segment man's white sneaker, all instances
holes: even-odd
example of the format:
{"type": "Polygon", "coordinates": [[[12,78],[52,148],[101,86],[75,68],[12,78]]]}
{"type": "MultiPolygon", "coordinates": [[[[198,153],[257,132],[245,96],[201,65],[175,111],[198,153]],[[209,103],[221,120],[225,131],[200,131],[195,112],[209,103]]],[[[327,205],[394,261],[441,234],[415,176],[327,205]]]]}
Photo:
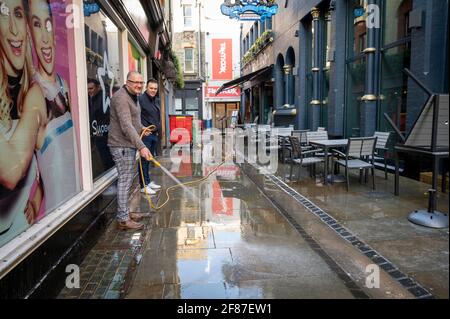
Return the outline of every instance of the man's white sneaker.
{"type": "Polygon", "coordinates": [[[145,193],[149,195],[154,195],[157,193],[147,185],[146,187],[141,189],[141,193],[145,193]]]}
{"type": "Polygon", "coordinates": [[[160,189],[161,187],[161,186],[157,184],[152,181],[153,182],[150,182],[148,186],[153,189],[160,189]]]}

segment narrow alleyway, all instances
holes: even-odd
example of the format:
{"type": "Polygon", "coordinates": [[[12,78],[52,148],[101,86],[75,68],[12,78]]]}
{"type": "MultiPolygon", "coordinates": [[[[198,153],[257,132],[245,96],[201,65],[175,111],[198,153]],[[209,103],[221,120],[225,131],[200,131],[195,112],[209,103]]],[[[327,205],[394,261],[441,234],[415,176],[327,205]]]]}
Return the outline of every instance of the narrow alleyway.
{"type": "MultiPolygon", "coordinates": [[[[145,229],[141,231],[118,231],[114,220],[115,204],[108,208],[110,223],[106,231],[81,264],[81,284],[79,289],[63,289],[58,298],[148,298],[153,299],[232,298],[415,298],[446,297],[446,285],[426,278],[448,278],[448,268],[442,266],[448,258],[448,232],[444,230],[430,230],[414,226],[398,213],[392,212],[392,206],[419,205],[421,200],[411,202],[410,190],[405,198],[392,198],[385,189],[374,192],[363,184],[353,186],[354,191],[347,194],[339,184],[323,186],[320,178],[302,177],[302,183],[282,182],[286,170],[281,164],[276,175],[267,174],[249,164],[224,163],[204,181],[190,186],[188,191],[178,188],[171,191],[168,203],[156,212],[151,209],[145,196],[137,191],[132,195],[131,203],[132,211],[146,213],[145,229]],[[383,227],[392,217],[402,232],[389,228],[391,246],[382,245],[373,239],[384,235],[383,227]],[[418,243],[433,240],[440,254],[434,249],[401,251],[408,242],[418,243]],[[368,267],[379,265],[378,289],[368,286],[368,267]],[[342,208],[340,202],[349,200],[350,195],[354,209],[365,208],[365,213],[342,208]],[[422,262],[417,264],[411,254],[420,254],[422,262]],[[391,200],[384,201],[377,198],[383,195],[391,200]],[[417,276],[419,283],[407,273],[417,276]],[[417,273],[426,268],[429,273],[417,273]],[[367,195],[371,198],[371,206],[367,201],[367,195]],[[347,222],[356,219],[360,222],[347,222]]],[[[158,158],[162,165],[183,183],[200,179],[213,171],[219,163],[210,164],[205,161],[196,164],[173,161],[166,155],[158,158]]],[[[162,185],[164,190],[176,182],[161,170],[154,168],[150,171],[157,183],[162,185]]],[[[152,197],[153,205],[161,205],[166,199],[166,193],[162,191],[152,197]]],[[[418,189],[418,185],[406,185],[405,189],[418,189]]]]}
{"type": "MultiPolygon", "coordinates": [[[[144,243],[142,258],[134,278],[126,294],[127,298],[353,298],[367,297],[343,271],[334,263],[323,258],[323,251],[316,249],[317,244],[309,237],[305,237],[298,233],[258,190],[236,165],[224,165],[204,183],[193,187],[193,192],[199,196],[197,200],[188,199],[183,192],[174,191],[169,205],[154,215],[151,229],[144,243]]],[[[167,185],[169,179],[162,177],[163,184],[167,185]]],[[[147,204],[141,198],[141,208],[147,204]]],[[[196,178],[186,177],[183,181],[196,178]]],[[[171,165],[166,161],[165,165],[171,165]]]]}

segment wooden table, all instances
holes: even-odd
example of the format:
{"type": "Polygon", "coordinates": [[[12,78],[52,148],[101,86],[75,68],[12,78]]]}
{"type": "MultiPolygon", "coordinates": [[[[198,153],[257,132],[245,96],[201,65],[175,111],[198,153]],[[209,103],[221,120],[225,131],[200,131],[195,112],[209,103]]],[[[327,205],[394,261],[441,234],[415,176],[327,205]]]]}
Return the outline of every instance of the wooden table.
{"type": "Polygon", "coordinates": [[[323,149],[324,150],[325,162],[324,182],[325,186],[327,184],[328,170],[328,150],[331,148],[345,147],[348,143],[348,139],[338,139],[334,140],[321,140],[309,141],[309,144],[323,149]]]}

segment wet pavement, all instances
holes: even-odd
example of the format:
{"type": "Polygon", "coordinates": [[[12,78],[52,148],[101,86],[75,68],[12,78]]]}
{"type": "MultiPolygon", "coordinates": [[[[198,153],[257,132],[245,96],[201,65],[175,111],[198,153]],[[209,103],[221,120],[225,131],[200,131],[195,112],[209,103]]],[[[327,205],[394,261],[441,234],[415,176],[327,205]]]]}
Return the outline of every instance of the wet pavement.
{"type": "MultiPolygon", "coordinates": [[[[406,219],[409,213],[415,210],[426,208],[428,203],[427,192],[429,185],[411,179],[400,177],[400,196],[394,196],[394,176],[390,173],[386,181],[383,171],[376,171],[376,190],[371,189],[371,176],[368,184],[359,184],[359,174],[351,174],[350,191],[346,191],[345,183],[336,183],[332,185],[324,185],[320,175],[315,178],[309,177],[306,169],[302,169],[300,182],[294,181],[289,181],[289,167],[280,166],[275,176],[323,211],[351,233],[353,237],[349,237],[355,246],[357,241],[361,241],[379,256],[369,256],[373,260],[380,256],[388,262],[379,264],[384,269],[393,277],[399,277],[398,281],[406,288],[414,287],[410,281],[414,281],[428,292],[416,291],[417,286],[409,290],[417,297],[431,295],[437,298],[448,298],[449,294],[449,229],[433,229],[413,224],[406,219]]],[[[438,192],[438,211],[448,214],[448,194],[438,192]]],[[[299,216],[292,210],[293,215],[299,216]]]]}
{"type": "MultiPolygon", "coordinates": [[[[282,165],[275,175],[263,174],[250,165],[225,163],[205,181],[188,187],[192,194],[188,194],[179,188],[171,191],[168,204],[156,212],[152,212],[145,197],[138,192],[134,193],[131,200],[132,210],[149,213],[144,220],[146,227],[143,231],[118,231],[114,219],[115,204],[108,209],[111,221],[105,233],[80,266],[81,285],[79,289],[63,289],[59,298],[150,298],[154,299],[201,298],[283,298],[448,298],[448,230],[430,230],[410,223],[406,220],[407,212],[427,204],[426,199],[420,196],[424,184],[402,179],[403,194],[399,197],[393,196],[389,188],[393,181],[377,177],[377,192],[352,180],[349,193],[345,189],[345,184],[323,185],[320,180],[304,176],[300,183],[283,182],[284,172],[282,165]],[[373,289],[367,286],[367,267],[374,264],[380,267],[380,288],[373,289]]],[[[172,172],[182,182],[197,180],[212,171],[218,165],[173,163],[166,157],[159,159],[162,165],[172,172]]],[[[158,169],[152,169],[152,176],[164,189],[175,183],[158,169]]],[[[152,197],[155,205],[165,200],[165,193],[152,197]]],[[[439,210],[449,212],[443,205],[446,195],[440,194],[439,210]]]]}
{"type": "MultiPolygon", "coordinates": [[[[199,199],[195,200],[186,198],[183,193],[175,191],[169,204],[154,215],[154,220],[149,240],[143,250],[141,263],[138,267],[132,284],[126,294],[126,298],[268,298],[345,298],[366,297],[355,285],[351,285],[351,278],[341,278],[339,273],[332,267],[312,248],[310,243],[298,233],[258,190],[254,184],[233,164],[223,166],[205,182],[190,188],[199,199]]],[[[163,175],[161,182],[165,185],[169,180],[163,175]]],[[[180,169],[178,176],[186,175],[186,171],[180,169]]],[[[180,177],[183,182],[193,179],[180,177]]],[[[170,162],[162,162],[163,165],[171,166],[170,162]]],[[[203,169],[205,173],[209,170],[204,165],[203,169]]]]}

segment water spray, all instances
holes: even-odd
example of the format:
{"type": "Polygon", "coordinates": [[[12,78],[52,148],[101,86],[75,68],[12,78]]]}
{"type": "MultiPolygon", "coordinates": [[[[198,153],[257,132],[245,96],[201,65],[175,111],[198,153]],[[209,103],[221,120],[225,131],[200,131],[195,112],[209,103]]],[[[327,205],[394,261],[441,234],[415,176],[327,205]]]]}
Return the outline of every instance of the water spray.
{"type": "MultiPolygon", "coordinates": [[[[147,186],[144,179],[142,163],[142,158],[143,157],[139,156],[139,162],[141,178],[143,182],[145,193],[146,198],[151,208],[155,210],[159,210],[167,204],[170,199],[169,191],[178,187],[182,187],[185,192],[191,195],[193,199],[198,198],[185,185],[191,185],[195,183],[199,183],[209,178],[224,162],[220,164],[215,168],[206,176],[198,180],[183,183],[180,181],[171,173],[163,166],[152,156],[145,160],[153,162],[155,166],[159,168],[169,177],[173,180],[176,184],[166,189],[166,199],[162,205],[156,206],[153,205],[148,193],[147,192],[147,186]]],[[[151,135],[156,128],[156,125],[151,125],[144,128],[141,134],[141,140],[149,131],[151,135]]]]}

